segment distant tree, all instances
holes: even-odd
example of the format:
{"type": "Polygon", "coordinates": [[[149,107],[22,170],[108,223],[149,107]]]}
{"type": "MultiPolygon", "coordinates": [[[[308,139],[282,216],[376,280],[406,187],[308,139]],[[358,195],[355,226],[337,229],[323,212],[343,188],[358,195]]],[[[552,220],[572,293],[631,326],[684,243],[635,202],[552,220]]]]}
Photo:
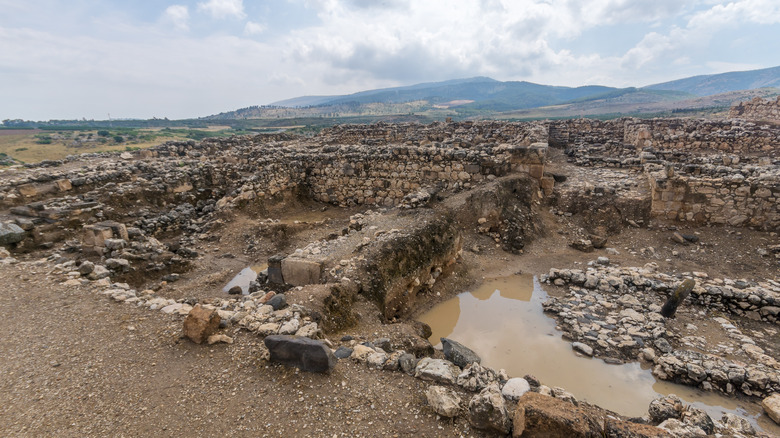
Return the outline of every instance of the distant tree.
{"type": "Polygon", "coordinates": [[[98,132],[97,130],[97,135],[103,137],[108,137],[110,134],[110,132],[106,130],[99,130],[98,132]]]}
{"type": "Polygon", "coordinates": [[[124,140],[125,139],[121,136],[117,135],[113,137],[113,138],[116,143],[122,143],[124,140]]]}

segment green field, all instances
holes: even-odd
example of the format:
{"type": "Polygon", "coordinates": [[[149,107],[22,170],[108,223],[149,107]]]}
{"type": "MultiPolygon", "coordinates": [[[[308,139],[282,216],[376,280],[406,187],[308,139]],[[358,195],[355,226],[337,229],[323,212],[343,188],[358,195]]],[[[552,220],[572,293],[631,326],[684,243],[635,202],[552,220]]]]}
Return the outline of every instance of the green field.
{"type": "Polygon", "coordinates": [[[225,126],[212,126],[198,129],[182,128],[114,128],[86,129],[73,128],[39,129],[0,129],[0,154],[4,154],[24,163],[33,163],[48,159],[53,160],[64,158],[69,155],[110,151],[124,151],[151,147],[170,140],[201,140],[208,137],[219,137],[250,133],[244,130],[238,130],[225,126]]]}

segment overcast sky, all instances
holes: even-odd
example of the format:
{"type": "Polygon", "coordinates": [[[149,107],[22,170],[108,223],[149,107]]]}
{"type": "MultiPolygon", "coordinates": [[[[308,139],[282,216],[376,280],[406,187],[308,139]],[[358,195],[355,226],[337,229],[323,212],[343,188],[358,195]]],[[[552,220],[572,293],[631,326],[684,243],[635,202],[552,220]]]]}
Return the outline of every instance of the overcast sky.
{"type": "Polygon", "coordinates": [[[0,118],[47,119],[104,118],[197,117],[304,95],[350,93],[368,89],[485,75],[500,80],[522,80],[551,85],[640,86],[689,76],[780,65],[780,0],[320,0],[0,0],[0,118]]]}

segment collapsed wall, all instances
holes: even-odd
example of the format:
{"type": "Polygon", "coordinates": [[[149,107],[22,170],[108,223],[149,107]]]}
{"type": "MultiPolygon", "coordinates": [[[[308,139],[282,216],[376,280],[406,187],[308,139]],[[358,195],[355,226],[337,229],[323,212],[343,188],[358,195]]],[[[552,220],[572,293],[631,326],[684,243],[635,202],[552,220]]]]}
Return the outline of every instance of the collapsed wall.
{"type": "Polygon", "coordinates": [[[744,102],[740,102],[730,108],[729,114],[729,118],[736,118],[748,120],[780,123],[780,95],[775,100],[767,99],[767,100],[757,97],[749,101],[744,102]]]}

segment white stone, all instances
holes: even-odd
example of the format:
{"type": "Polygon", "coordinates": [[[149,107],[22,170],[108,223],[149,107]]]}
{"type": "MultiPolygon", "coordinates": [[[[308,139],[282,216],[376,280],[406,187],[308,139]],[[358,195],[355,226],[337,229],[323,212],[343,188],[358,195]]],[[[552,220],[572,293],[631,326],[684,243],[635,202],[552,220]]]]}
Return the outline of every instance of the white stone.
{"type": "Polygon", "coordinates": [[[523,378],[510,378],[506,383],[502,389],[501,393],[503,397],[509,400],[517,400],[530,390],[530,384],[523,378]]]}
{"type": "Polygon", "coordinates": [[[415,369],[415,377],[425,380],[430,380],[438,382],[452,384],[459,373],[458,367],[448,361],[441,359],[435,359],[427,357],[419,361],[415,369]]]}

